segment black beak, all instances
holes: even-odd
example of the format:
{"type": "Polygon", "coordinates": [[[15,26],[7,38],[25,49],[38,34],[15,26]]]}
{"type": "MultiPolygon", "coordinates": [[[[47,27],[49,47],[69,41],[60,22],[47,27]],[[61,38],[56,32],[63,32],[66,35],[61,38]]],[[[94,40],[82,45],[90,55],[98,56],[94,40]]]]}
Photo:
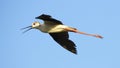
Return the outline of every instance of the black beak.
{"type": "Polygon", "coordinates": [[[24,31],[23,33],[27,32],[27,31],[29,31],[29,30],[33,29],[32,26],[30,26],[23,28],[21,30],[27,29],[27,30],[24,31]],[[28,28],[28,29],[27,29],[28,28]]]}

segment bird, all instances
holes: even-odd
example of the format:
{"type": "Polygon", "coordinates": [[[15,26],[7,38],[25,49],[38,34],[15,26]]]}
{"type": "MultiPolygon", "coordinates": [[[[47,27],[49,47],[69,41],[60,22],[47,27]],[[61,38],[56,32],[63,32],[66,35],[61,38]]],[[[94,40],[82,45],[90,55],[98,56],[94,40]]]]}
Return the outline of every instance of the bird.
{"type": "Polygon", "coordinates": [[[75,54],[77,54],[77,51],[75,43],[71,40],[70,41],[68,32],[72,32],[85,35],[92,36],[98,38],[102,38],[100,39],[104,38],[100,35],[96,34],[90,34],[83,32],[82,32],[75,28],[65,25],[60,21],[54,18],[50,15],[44,14],[39,15],[41,16],[35,17],[35,19],[39,19],[44,21],[44,23],[43,24],[37,21],[33,22],[32,25],[24,28],[21,29],[23,29],[30,28],[28,29],[27,30],[22,33],[24,33],[32,29],[37,29],[44,33],[48,33],[53,39],[55,41],[64,48],[69,51],[75,54]]]}

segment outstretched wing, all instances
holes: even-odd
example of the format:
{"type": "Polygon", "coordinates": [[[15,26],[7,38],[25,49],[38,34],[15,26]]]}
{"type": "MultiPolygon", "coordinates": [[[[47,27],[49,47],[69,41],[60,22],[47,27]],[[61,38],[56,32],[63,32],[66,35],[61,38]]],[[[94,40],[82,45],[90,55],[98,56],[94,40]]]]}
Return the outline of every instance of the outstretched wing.
{"type": "Polygon", "coordinates": [[[40,19],[46,22],[44,23],[46,24],[62,24],[62,22],[51,17],[50,15],[43,14],[37,17],[36,18],[36,19],[40,19]]]}
{"type": "Polygon", "coordinates": [[[69,41],[69,37],[68,32],[62,32],[58,33],[49,33],[51,37],[52,36],[53,39],[59,44],[66,49],[75,54],[77,54],[76,47],[74,43],[74,41],[73,43],[70,39],[69,41]]]}

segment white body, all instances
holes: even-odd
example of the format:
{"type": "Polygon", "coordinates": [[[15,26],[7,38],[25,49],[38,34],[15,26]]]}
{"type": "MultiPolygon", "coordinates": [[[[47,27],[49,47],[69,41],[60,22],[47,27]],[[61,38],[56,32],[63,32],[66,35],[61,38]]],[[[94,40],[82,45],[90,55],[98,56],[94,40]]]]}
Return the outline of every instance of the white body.
{"type": "Polygon", "coordinates": [[[42,25],[38,28],[36,28],[45,33],[55,33],[62,32],[66,31],[65,28],[70,28],[67,26],[59,24],[61,25],[48,25],[50,24],[44,25],[45,24],[42,25]]]}

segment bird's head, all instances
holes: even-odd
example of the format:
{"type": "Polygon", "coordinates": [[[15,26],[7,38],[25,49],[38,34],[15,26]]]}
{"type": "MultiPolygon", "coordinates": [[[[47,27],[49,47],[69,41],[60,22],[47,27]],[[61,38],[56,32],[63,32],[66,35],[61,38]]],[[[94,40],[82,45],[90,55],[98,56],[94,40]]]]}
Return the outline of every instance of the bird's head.
{"type": "Polygon", "coordinates": [[[23,29],[27,29],[26,31],[22,32],[24,33],[32,29],[39,29],[40,26],[42,25],[39,22],[36,21],[32,23],[32,25],[27,27],[28,27],[22,28],[22,31],[23,29]],[[27,28],[28,28],[28,29],[27,28]]]}
{"type": "Polygon", "coordinates": [[[37,28],[39,28],[41,24],[38,22],[33,22],[31,28],[39,29],[37,28]]]}

